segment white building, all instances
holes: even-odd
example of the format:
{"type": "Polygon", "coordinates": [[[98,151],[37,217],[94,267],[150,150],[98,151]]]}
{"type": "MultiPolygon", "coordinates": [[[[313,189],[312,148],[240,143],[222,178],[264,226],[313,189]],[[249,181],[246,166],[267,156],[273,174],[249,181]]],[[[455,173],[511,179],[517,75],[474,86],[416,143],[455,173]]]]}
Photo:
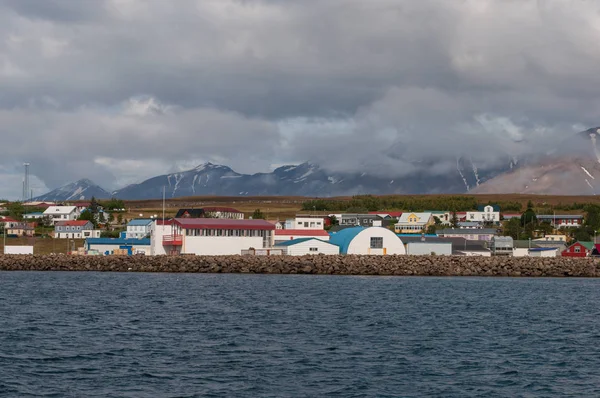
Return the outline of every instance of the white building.
{"type": "Polygon", "coordinates": [[[330,236],[330,242],[340,247],[340,254],[388,255],[393,254],[406,254],[406,249],[401,239],[392,231],[383,227],[350,227],[342,230],[330,236]]]}
{"type": "Polygon", "coordinates": [[[336,255],[340,253],[340,248],[338,246],[322,240],[314,238],[300,238],[275,244],[275,248],[281,249],[284,255],[300,256],[305,255],[314,255],[319,254],[332,255],[336,255]]]}
{"type": "Polygon", "coordinates": [[[54,237],[58,239],[77,239],[96,238],[100,238],[101,230],[95,230],[91,221],[83,220],[76,220],[74,221],[57,221],[55,224],[55,233],[54,237]]]}
{"type": "Polygon", "coordinates": [[[529,254],[527,254],[531,257],[557,257],[559,252],[559,250],[555,248],[549,248],[541,247],[539,248],[535,248],[529,249],[529,254]]]}
{"type": "Polygon", "coordinates": [[[135,219],[130,221],[127,225],[126,236],[127,239],[140,239],[145,238],[151,235],[152,229],[154,224],[152,219],[135,219]]]}
{"type": "Polygon", "coordinates": [[[483,207],[482,211],[466,211],[466,222],[491,222],[496,223],[500,221],[500,212],[495,210],[492,205],[487,205],[483,207]]]}
{"type": "Polygon", "coordinates": [[[111,255],[117,249],[123,250],[124,249],[128,251],[128,254],[142,254],[151,255],[151,239],[137,239],[115,238],[88,238],[85,242],[85,249],[88,251],[96,251],[103,255],[111,255]]]}
{"type": "MultiPolygon", "coordinates": [[[[222,255],[240,255],[242,250],[268,248],[273,247],[275,226],[264,220],[246,220],[203,218],[176,218],[172,222],[170,235],[166,233],[167,225],[161,229],[163,251],[170,254],[222,255]]],[[[162,251],[155,248],[155,253],[162,251]]],[[[160,234],[152,234],[156,237],[160,234]]]]}
{"type": "Polygon", "coordinates": [[[275,243],[277,243],[296,239],[305,238],[314,238],[326,241],[329,241],[330,237],[326,230],[320,229],[276,229],[274,233],[275,239],[274,237],[275,243]]]}
{"type": "Polygon", "coordinates": [[[318,229],[324,229],[325,225],[325,216],[300,215],[296,215],[295,219],[286,220],[285,229],[309,229],[313,230],[318,229]]]}
{"type": "Polygon", "coordinates": [[[76,206],[49,206],[43,213],[44,216],[49,216],[53,224],[59,221],[72,221],[77,219],[80,215],[80,213],[76,206]]]}

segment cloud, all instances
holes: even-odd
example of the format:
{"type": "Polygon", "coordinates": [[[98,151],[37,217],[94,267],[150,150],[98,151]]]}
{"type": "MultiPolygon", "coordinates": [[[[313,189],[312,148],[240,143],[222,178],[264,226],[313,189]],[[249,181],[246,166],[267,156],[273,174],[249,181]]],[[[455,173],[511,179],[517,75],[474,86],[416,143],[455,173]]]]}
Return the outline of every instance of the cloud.
{"type": "Polygon", "coordinates": [[[170,2],[135,0],[100,0],[91,2],[0,0],[0,131],[3,147],[12,149],[0,164],[11,170],[24,161],[32,162],[32,171],[50,188],[86,176],[110,188],[208,159],[224,163],[241,172],[267,171],[268,165],[313,160],[336,170],[368,169],[392,175],[414,173],[422,163],[429,172],[440,173],[459,154],[478,157],[491,164],[509,155],[526,153],[575,131],[574,126],[594,127],[600,121],[600,54],[596,50],[600,37],[600,7],[596,2],[467,0],[459,2],[435,0],[406,1],[306,0],[301,2],[256,0],[178,1],[176,7],[170,2]],[[432,158],[440,161],[432,168],[432,158]]]}

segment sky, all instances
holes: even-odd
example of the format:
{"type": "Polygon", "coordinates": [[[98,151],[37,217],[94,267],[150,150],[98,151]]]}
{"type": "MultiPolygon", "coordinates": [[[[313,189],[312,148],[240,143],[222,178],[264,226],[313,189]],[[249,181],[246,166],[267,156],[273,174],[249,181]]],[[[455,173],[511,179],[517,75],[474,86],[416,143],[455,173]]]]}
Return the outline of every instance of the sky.
{"type": "MultiPolygon", "coordinates": [[[[153,176],[190,168],[207,161],[227,165],[242,173],[267,172],[279,165],[311,161],[334,171],[371,171],[399,175],[415,172],[422,157],[448,159],[465,154],[491,163],[509,154],[523,156],[533,149],[600,123],[600,3],[589,0],[416,0],[176,0],[0,0],[0,180],[0,198],[19,199],[22,190],[23,162],[30,162],[33,195],[85,177],[110,190],[153,176]]],[[[449,166],[440,160],[438,173],[449,166]]]]}

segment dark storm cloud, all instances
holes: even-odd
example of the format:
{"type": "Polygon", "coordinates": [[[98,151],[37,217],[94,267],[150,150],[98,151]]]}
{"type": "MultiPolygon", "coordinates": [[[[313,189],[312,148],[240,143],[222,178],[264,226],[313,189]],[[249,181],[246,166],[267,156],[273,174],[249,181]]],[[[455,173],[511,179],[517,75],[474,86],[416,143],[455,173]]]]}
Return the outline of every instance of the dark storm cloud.
{"type": "Polygon", "coordinates": [[[488,163],[509,155],[518,155],[581,128],[600,123],[599,30],[599,7],[596,2],[467,0],[463,1],[333,0],[285,1],[181,0],[176,2],[137,0],[60,1],[0,0],[0,135],[14,150],[4,160],[5,166],[31,159],[44,166],[37,175],[50,187],[81,177],[94,177],[110,188],[128,181],[204,160],[222,161],[242,172],[266,171],[272,163],[313,160],[343,171],[368,168],[408,173],[416,166],[410,162],[423,157],[452,158],[458,154],[483,157],[488,163]]]}

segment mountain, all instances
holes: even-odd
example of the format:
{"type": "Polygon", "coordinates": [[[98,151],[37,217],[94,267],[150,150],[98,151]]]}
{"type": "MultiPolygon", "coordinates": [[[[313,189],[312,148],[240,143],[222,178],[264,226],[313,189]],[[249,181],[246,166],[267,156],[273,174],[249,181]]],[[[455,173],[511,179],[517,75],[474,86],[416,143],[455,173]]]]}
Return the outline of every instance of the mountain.
{"type": "Polygon", "coordinates": [[[592,128],[570,137],[559,143],[557,147],[545,154],[538,156],[533,160],[509,173],[505,173],[489,180],[474,189],[471,193],[516,193],[562,195],[595,195],[600,193],[600,127],[592,128]]]}
{"type": "MultiPolygon", "coordinates": [[[[471,160],[457,159],[455,168],[439,175],[422,172],[414,173],[393,178],[365,173],[352,173],[328,172],[317,165],[307,162],[297,165],[282,166],[270,173],[244,174],[237,173],[227,166],[205,163],[191,170],[154,177],[137,184],[133,184],[113,192],[113,196],[123,199],[146,199],[162,197],[164,186],[167,197],[177,197],[203,195],[234,196],[317,196],[322,197],[361,194],[428,193],[461,193],[498,174],[510,169],[514,163],[510,159],[502,169],[479,169],[471,160]]],[[[385,171],[384,175],[391,175],[390,171],[385,171]]],[[[421,164],[421,169],[428,168],[421,164]]]]}
{"type": "Polygon", "coordinates": [[[83,179],[63,186],[53,190],[43,195],[33,198],[34,201],[69,201],[86,200],[91,199],[92,196],[98,199],[105,198],[110,198],[111,194],[90,180],[86,179],[83,179]]]}

